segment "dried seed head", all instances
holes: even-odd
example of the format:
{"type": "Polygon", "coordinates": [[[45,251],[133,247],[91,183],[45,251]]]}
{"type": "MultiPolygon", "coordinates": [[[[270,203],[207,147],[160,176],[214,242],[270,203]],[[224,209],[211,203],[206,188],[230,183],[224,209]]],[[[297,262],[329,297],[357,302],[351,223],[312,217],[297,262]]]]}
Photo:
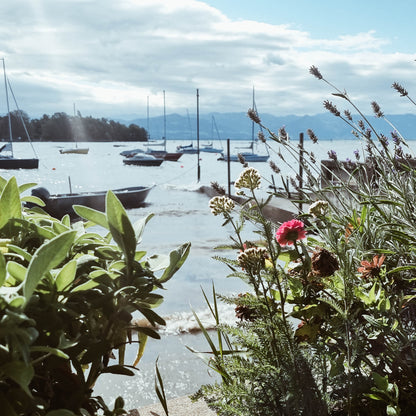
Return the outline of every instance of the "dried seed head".
{"type": "Polygon", "coordinates": [[[247,113],[248,117],[255,123],[257,124],[261,124],[261,121],[256,110],[251,108],[250,108],[247,113]]]}
{"type": "Polygon", "coordinates": [[[307,133],[309,137],[313,143],[317,143],[318,142],[318,138],[317,137],[313,131],[314,130],[308,129],[307,128],[307,133]]]}
{"type": "Polygon", "coordinates": [[[266,143],[266,139],[263,132],[261,131],[259,132],[258,133],[258,138],[262,143],[266,143]]]}
{"type": "Polygon", "coordinates": [[[333,103],[327,100],[325,101],[324,102],[324,108],[331,112],[333,114],[338,117],[340,117],[341,113],[340,112],[333,103]]]}
{"type": "Polygon", "coordinates": [[[376,117],[379,118],[385,117],[384,116],[383,112],[382,112],[380,107],[377,102],[373,101],[371,104],[373,111],[374,112],[376,117]]]}
{"type": "Polygon", "coordinates": [[[350,121],[353,121],[351,113],[349,110],[344,110],[344,114],[346,118],[350,121]]]}
{"type": "Polygon", "coordinates": [[[278,167],[274,161],[271,161],[270,160],[269,165],[273,171],[274,172],[277,174],[279,174],[281,171],[279,167],[278,167]]]}
{"type": "Polygon", "coordinates": [[[320,80],[324,78],[323,77],[318,68],[314,66],[311,66],[309,70],[310,73],[318,79],[320,80]]]}
{"type": "Polygon", "coordinates": [[[278,135],[280,140],[284,141],[288,141],[288,135],[285,129],[285,127],[281,127],[279,130],[279,131],[278,135]]]}
{"type": "Polygon", "coordinates": [[[313,252],[311,258],[312,274],[317,277],[328,277],[334,274],[339,268],[339,263],[335,254],[330,252],[323,248],[319,248],[313,252]]]}
{"type": "Polygon", "coordinates": [[[407,90],[398,83],[396,82],[395,81],[392,85],[392,89],[393,88],[398,92],[399,92],[402,97],[404,96],[408,96],[408,94],[407,90]]]}
{"type": "Polygon", "coordinates": [[[226,193],[225,188],[219,185],[218,182],[214,181],[211,183],[212,188],[221,195],[225,195],[226,193]]]}
{"type": "Polygon", "coordinates": [[[238,153],[237,156],[239,160],[240,163],[244,165],[246,165],[246,162],[244,156],[240,153],[238,153]]]}

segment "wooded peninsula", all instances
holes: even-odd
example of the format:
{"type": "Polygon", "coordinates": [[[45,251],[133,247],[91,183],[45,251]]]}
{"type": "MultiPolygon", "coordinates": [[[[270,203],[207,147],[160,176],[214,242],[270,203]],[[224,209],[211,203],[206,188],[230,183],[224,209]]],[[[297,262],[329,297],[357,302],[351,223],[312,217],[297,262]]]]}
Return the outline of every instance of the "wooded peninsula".
{"type": "MultiPolygon", "coordinates": [[[[41,141],[64,142],[69,141],[92,142],[131,141],[147,141],[147,130],[135,124],[131,124],[127,126],[121,123],[103,118],[98,119],[91,117],[82,117],[78,112],[78,116],[70,116],[63,112],[55,113],[51,116],[45,114],[39,119],[30,119],[28,115],[22,111],[14,111],[10,113],[10,121],[13,140],[29,141],[29,137],[33,141],[41,141]]],[[[0,137],[1,141],[8,141],[10,137],[9,118],[6,114],[5,116],[0,117],[0,137]]]]}

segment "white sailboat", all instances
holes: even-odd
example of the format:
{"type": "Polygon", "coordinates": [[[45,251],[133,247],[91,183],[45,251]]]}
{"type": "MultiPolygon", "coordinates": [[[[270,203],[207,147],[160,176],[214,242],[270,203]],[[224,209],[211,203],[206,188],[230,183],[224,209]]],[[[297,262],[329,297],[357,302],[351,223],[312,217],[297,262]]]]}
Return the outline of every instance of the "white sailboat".
{"type": "Polygon", "coordinates": [[[13,136],[11,118],[9,102],[9,89],[14,99],[17,109],[18,114],[23,125],[25,132],[30,143],[32,144],[27,130],[20,110],[17,105],[12,89],[6,74],[5,63],[5,58],[0,58],[3,62],[3,67],[5,90],[6,99],[8,116],[9,138],[8,143],[6,143],[0,147],[0,169],[37,169],[39,164],[39,158],[15,158],[13,148],[13,136]],[[1,152],[8,152],[4,153],[1,152]]]}
{"type": "MultiPolygon", "coordinates": [[[[78,147],[76,136],[76,134],[74,134],[75,147],[69,148],[60,149],[60,153],[63,154],[88,154],[89,150],[90,149],[86,147],[80,148],[82,147],[78,147]]],[[[74,105],[74,120],[76,116],[75,104],[74,105]]],[[[81,118],[79,114],[79,120],[81,123],[81,118]]]]}
{"type": "MultiPolygon", "coordinates": [[[[259,154],[254,152],[254,146],[255,142],[254,133],[254,123],[252,120],[252,137],[250,145],[244,148],[252,151],[239,152],[236,154],[232,154],[228,155],[223,152],[221,156],[218,160],[222,160],[227,161],[229,160],[233,162],[240,162],[239,154],[243,157],[246,162],[267,162],[269,158],[269,154],[259,154]]],[[[252,108],[257,114],[257,109],[255,101],[255,92],[253,86],[253,91],[252,95],[253,99],[252,108]]]]}

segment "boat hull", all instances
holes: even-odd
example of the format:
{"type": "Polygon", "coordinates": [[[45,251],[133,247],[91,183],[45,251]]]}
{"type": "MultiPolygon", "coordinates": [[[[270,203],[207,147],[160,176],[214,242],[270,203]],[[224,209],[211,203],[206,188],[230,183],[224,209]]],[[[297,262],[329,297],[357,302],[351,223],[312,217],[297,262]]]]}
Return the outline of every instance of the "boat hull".
{"type": "Polygon", "coordinates": [[[30,159],[7,158],[0,158],[0,169],[37,169],[39,165],[39,159],[34,158],[30,159]]]}
{"type": "MultiPolygon", "coordinates": [[[[107,191],[86,192],[50,195],[48,191],[44,188],[36,188],[32,190],[32,195],[36,196],[43,200],[46,206],[41,208],[50,215],[59,219],[67,214],[71,217],[77,216],[73,208],[74,205],[80,205],[104,212],[105,210],[105,203],[107,191]]],[[[135,186],[137,187],[131,187],[116,189],[112,190],[124,207],[126,209],[138,208],[144,205],[146,199],[150,191],[154,187],[135,186]]],[[[31,203],[29,207],[34,207],[31,203]]]]}
{"type": "MultiPolygon", "coordinates": [[[[261,155],[249,153],[240,153],[243,157],[246,162],[267,162],[269,158],[269,155],[261,155]]],[[[228,161],[229,160],[232,162],[240,162],[238,155],[229,155],[229,159],[228,156],[223,154],[218,160],[228,161]]]]}
{"type": "Polygon", "coordinates": [[[160,159],[156,158],[152,159],[139,159],[132,157],[123,160],[123,163],[127,165],[149,166],[160,166],[164,160],[165,159],[160,159]]]}
{"type": "Polygon", "coordinates": [[[70,149],[60,149],[60,153],[63,154],[88,154],[89,150],[89,148],[72,148],[70,149]]]}

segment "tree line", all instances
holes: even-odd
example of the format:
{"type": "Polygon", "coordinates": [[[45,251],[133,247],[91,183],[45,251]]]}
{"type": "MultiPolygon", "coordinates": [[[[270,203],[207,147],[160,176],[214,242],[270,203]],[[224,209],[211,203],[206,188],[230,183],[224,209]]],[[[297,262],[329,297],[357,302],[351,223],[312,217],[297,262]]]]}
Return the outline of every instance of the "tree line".
{"type": "MultiPolygon", "coordinates": [[[[40,119],[30,119],[26,112],[20,111],[14,111],[10,113],[10,121],[13,140],[18,140],[27,141],[29,136],[32,141],[52,141],[61,142],[72,141],[91,142],[132,141],[147,141],[147,130],[135,124],[126,125],[115,121],[104,118],[82,117],[78,112],[78,116],[70,116],[63,112],[55,113],[51,116],[44,114],[40,119]]],[[[9,120],[8,114],[0,118],[0,137],[1,141],[8,141],[10,137],[9,120]]]]}

